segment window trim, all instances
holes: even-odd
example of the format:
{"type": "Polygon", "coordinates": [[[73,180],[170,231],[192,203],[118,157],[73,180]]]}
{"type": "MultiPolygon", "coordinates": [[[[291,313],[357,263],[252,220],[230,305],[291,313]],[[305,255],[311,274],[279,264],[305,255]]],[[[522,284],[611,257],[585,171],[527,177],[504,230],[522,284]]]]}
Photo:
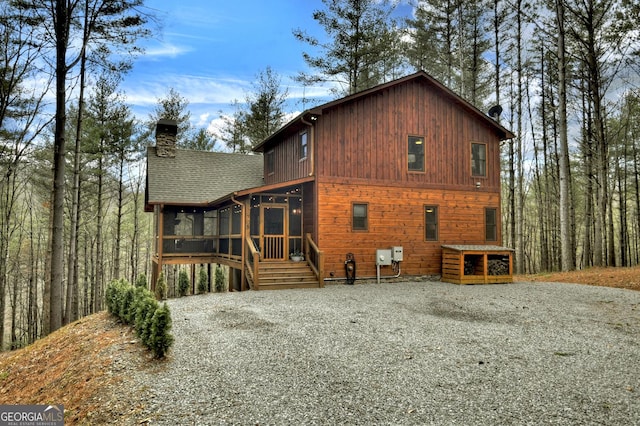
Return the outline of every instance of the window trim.
{"type": "Polygon", "coordinates": [[[369,224],[369,202],[351,202],[351,230],[354,232],[368,232],[369,230],[368,224],[369,224]],[[364,206],[365,210],[364,221],[364,228],[355,228],[355,206],[364,206]]]}
{"type": "Polygon", "coordinates": [[[423,206],[424,230],[424,241],[430,242],[439,241],[439,223],[440,225],[439,216],[439,205],[433,205],[429,204],[423,206]],[[431,238],[428,238],[427,231],[428,231],[427,214],[427,209],[431,208],[435,210],[435,239],[431,238]]]}
{"type": "Polygon", "coordinates": [[[499,237],[498,232],[498,209],[495,207],[484,207],[484,236],[486,242],[497,242],[499,237]],[[487,214],[492,210],[493,214],[494,223],[490,225],[487,219],[487,214]],[[495,238],[490,240],[488,233],[488,227],[492,225],[492,231],[495,238]]]}
{"type": "Polygon", "coordinates": [[[471,142],[471,157],[470,155],[471,163],[471,168],[470,172],[472,177],[485,178],[487,177],[488,162],[487,159],[487,150],[488,152],[487,145],[489,144],[482,142],[471,142]],[[484,153],[483,174],[474,173],[475,164],[474,157],[474,145],[483,146],[484,148],[484,153]]]}
{"type": "Polygon", "coordinates": [[[307,130],[304,130],[299,133],[298,141],[299,149],[299,159],[300,161],[305,160],[308,156],[309,138],[309,134],[307,130]],[[304,138],[305,143],[303,145],[303,136],[304,138]]]}
{"type": "MultiPolygon", "coordinates": [[[[407,137],[407,171],[410,173],[423,173],[426,171],[425,160],[425,149],[426,139],[424,135],[409,134],[407,137]],[[409,165],[416,162],[409,162],[409,156],[413,154],[410,151],[410,142],[412,138],[417,139],[422,139],[422,153],[421,151],[422,159],[422,165],[421,169],[412,169],[409,165]]],[[[412,145],[421,145],[415,143],[412,145]]]]}
{"type": "Polygon", "coordinates": [[[275,151],[276,150],[272,149],[265,153],[265,167],[266,175],[269,176],[273,175],[275,172],[275,151]]]}

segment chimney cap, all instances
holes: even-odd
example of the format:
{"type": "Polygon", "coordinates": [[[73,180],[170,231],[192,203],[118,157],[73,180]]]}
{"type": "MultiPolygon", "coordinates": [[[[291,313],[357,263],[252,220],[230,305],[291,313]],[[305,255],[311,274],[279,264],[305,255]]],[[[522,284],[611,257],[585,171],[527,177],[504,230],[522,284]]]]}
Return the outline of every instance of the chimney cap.
{"type": "Polygon", "coordinates": [[[175,136],[177,133],[177,121],[168,119],[161,119],[157,121],[156,130],[156,137],[160,133],[170,134],[175,136]]]}

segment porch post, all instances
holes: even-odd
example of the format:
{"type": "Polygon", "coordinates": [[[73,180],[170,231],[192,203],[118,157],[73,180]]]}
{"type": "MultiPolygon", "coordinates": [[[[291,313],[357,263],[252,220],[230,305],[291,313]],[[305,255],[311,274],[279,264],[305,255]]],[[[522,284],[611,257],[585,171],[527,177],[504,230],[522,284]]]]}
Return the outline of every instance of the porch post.
{"type": "Polygon", "coordinates": [[[162,271],[163,261],[163,240],[164,232],[163,205],[156,205],[154,209],[157,209],[157,220],[155,232],[156,238],[156,250],[157,262],[155,262],[155,267],[152,273],[151,291],[155,293],[156,284],[162,271]]]}

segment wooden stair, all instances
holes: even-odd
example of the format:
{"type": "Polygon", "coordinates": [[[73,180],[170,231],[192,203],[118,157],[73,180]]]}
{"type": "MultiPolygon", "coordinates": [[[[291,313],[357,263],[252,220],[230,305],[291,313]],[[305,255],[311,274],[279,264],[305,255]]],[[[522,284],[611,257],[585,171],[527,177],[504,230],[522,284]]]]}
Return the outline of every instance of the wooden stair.
{"type": "Polygon", "coordinates": [[[259,290],[291,289],[302,288],[319,288],[320,286],[315,274],[306,262],[280,261],[269,262],[265,261],[259,263],[259,290]]]}

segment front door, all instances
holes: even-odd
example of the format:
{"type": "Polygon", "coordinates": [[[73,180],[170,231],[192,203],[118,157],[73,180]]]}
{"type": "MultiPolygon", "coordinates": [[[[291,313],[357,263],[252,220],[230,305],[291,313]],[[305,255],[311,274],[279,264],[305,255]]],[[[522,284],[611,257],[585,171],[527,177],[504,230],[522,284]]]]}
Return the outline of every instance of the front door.
{"type": "Polygon", "coordinates": [[[284,260],[287,254],[286,215],[286,205],[262,204],[261,209],[261,214],[262,218],[261,222],[263,227],[262,238],[262,251],[264,260],[284,260]]]}

